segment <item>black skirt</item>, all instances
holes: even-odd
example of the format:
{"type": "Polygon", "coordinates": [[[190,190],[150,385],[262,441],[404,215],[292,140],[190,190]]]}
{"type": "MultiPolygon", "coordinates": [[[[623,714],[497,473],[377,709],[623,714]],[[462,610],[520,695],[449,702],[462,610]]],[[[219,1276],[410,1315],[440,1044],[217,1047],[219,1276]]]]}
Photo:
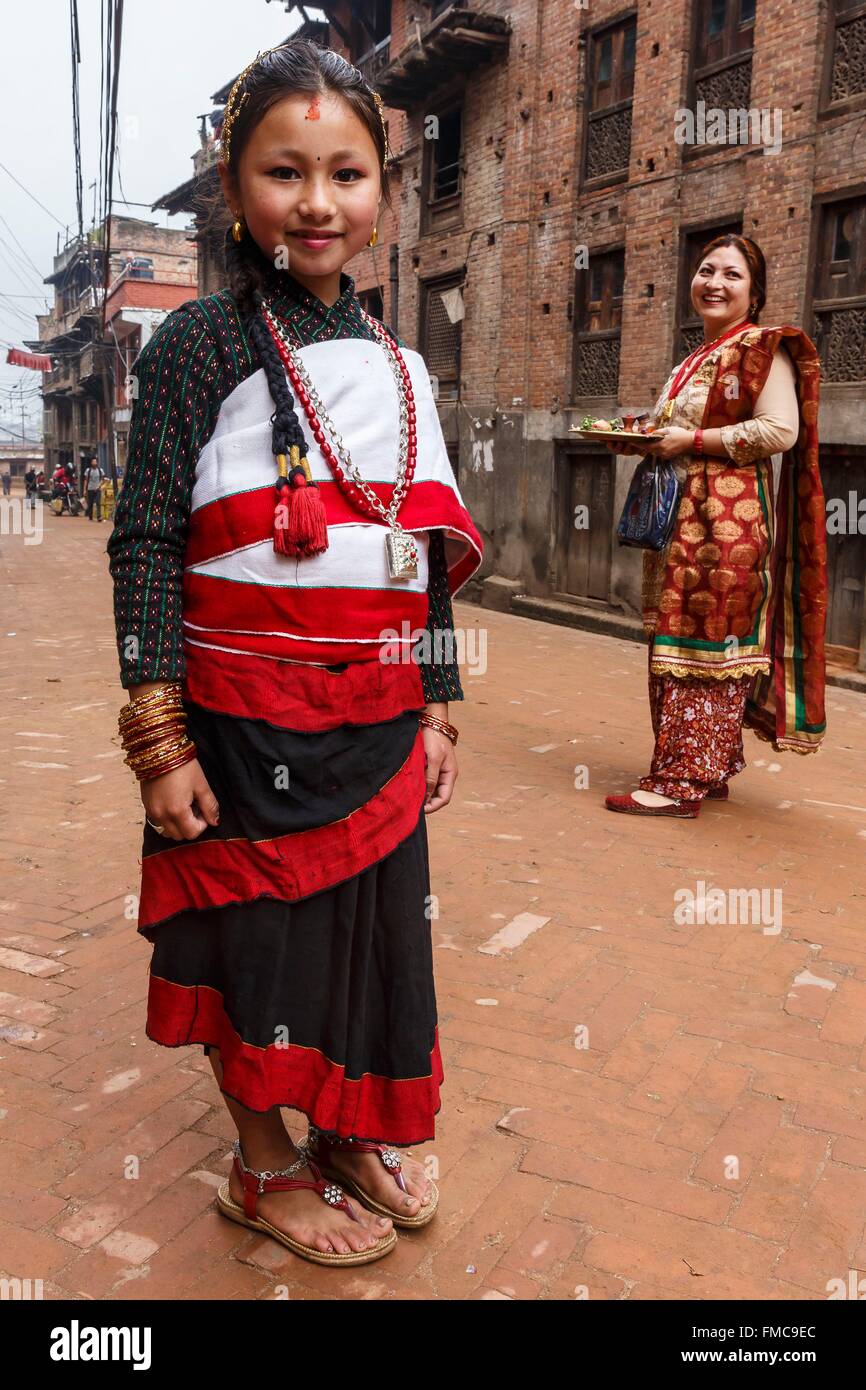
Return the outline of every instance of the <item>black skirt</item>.
{"type": "Polygon", "coordinates": [[[299,1109],[321,1130],[339,1136],[410,1145],[433,1137],[442,1076],[433,975],[423,749],[417,709],[384,721],[306,732],[208,710],[187,700],[188,731],[220,810],[220,822],[193,841],[168,841],[145,823],[142,859],[144,913],[138,929],[152,943],[146,1035],[166,1047],[193,1044],[219,1048],[225,1094],[254,1112],[280,1105],[299,1109]]]}

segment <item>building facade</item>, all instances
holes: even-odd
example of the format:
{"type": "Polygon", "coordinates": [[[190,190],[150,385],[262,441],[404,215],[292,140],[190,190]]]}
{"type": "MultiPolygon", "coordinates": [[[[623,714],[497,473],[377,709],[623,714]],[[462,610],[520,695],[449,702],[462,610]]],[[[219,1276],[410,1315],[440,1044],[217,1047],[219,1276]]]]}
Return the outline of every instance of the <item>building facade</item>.
{"type": "MultiPolygon", "coordinates": [[[[357,62],[365,58],[351,8],[367,11],[378,26],[377,86],[394,112],[399,160],[398,225],[389,231],[397,258],[396,301],[384,292],[386,318],[396,302],[400,332],[423,353],[440,386],[441,416],[466,500],[486,534],[483,602],[578,622],[603,614],[635,620],[640,609],[640,554],[615,544],[615,526],[635,462],[575,442],[572,428],[584,416],[652,405],[673,364],[701,337],[688,289],[703,244],[720,231],[739,229],[762,245],[769,267],[768,303],[761,321],[800,324],[816,340],[822,354],[821,462],[827,498],[866,498],[866,6],[854,0],[496,0],[462,5],[395,0],[390,4],[322,5],[330,20],[329,41],[357,62]],[[589,527],[573,525],[581,506],[587,507],[589,527]]],[[[828,536],[831,587],[828,635],[832,658],[866,670],[866,521],[848,507],[849,529],[828,536]]]]}
{"type": "Polygon", "coordinates": [[[197,248],[186,232],[162,228],[141,219],[111,215],[108,286],[103,283],[104,239],[108,224],[70,242],[55,258],[53,270],[44,283],[53,285],[55,300],[51,313],[37,316],[40,337],[27,345],[50,355],[56,364],[43,378],[43,428],[45,471],[49,477],[59,463],[72,462],[80,484],[85,466],[94,455],[108,474],[113,464],[123,474],[133,384],[128,381],[130,366],[140,348],[169,311],[197,293],[197,248]]]}
{"type": "MultiPolygon", "coordinates": [[[[769,267],[768,302],[761,321],[800,324],[820,345],[824,374],[819,424],[826,497],[849,500],[847,529],[828,535],[831,585],[828,638],[832,659],[866,671],[866,514],[866,361],[866,0],[448,0],[337,0],[316,5],[328,22],[311,21],[303,5],[286,4],[304,20],[298,32],[339,50],[368,75],[384,99],[393,153],[392,202],[380,219],[378,244],[347,263],[362,299],[425,356],[437,390],[442,426],[462,492],[485,537],[485,563],[472,593],[486,605],[618,631],[639,632],[641,554],[615,544],[616,523],[635,462],[576,441],[574,430],[586,413],[608,416],[653,404],[673,364],[701,338],[688,290],[702,246],[719,231],[740,230],[762,245],[769,267]]],[[[192,209],[196,185],[215,176],[216,149],[204,125],[194,178],[157,205],[192,209]]],[[[221,282],[218,251],[200,227],[200,292],[221,282]]],[[[229,83],[213,95],[217,107],[227,99],[229,83]]]]}

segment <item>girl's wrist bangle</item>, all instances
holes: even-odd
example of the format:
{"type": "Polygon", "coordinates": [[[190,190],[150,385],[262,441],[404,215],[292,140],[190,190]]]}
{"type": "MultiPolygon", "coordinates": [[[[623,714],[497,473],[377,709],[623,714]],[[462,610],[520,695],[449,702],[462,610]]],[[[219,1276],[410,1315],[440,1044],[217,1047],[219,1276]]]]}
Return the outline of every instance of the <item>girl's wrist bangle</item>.
{"type": "Polygon", "coordinates": [[[448,722],[424,712],[419,717],[419,723],[423,726],[428,727],[444,735],[456,746],[458,735],[458,731],[456,727],[448,722]]]}

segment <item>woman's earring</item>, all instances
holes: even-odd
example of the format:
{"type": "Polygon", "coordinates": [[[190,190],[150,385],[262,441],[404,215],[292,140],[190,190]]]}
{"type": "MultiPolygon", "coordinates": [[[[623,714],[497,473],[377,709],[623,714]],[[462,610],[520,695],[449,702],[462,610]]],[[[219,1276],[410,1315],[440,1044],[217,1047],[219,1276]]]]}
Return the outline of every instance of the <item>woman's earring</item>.
{"type": "Polygon", "coordinates": [[[376,227],[374,226],[372,234],[368,242],[368,246],[373,247],[377,244],[378,238],[378,232],[376,227]]]}
{"type": "Polygon", "coordinates": [[[240,217],[233,222],[231,230],[233,238],[237,244],[242,240],[244,229],[244,222],[242,217],[240,217]]]}

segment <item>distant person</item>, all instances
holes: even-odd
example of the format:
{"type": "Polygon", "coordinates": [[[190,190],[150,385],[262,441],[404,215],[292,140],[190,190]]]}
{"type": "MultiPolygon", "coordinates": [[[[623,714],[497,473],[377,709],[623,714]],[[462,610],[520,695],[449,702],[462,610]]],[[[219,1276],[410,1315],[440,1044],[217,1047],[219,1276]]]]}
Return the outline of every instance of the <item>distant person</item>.
{"type": "Polygon", "coordinates": [[[96,458],[94,456],[85,472],[85,485],[87,501],[87,513],[89,522],[93,520],[93,513],[95,508],[97,514],[96,518],[100,523],[103,519],[101,512],[101,487],[104,476],[103,471],[99,466],[96,458]]]}
{"type": "Polygon", "coordinates": [[[10,496],[11,488],[11,472],[7,469],[2,475],[2,492],[4,497],[10,496]]]}

